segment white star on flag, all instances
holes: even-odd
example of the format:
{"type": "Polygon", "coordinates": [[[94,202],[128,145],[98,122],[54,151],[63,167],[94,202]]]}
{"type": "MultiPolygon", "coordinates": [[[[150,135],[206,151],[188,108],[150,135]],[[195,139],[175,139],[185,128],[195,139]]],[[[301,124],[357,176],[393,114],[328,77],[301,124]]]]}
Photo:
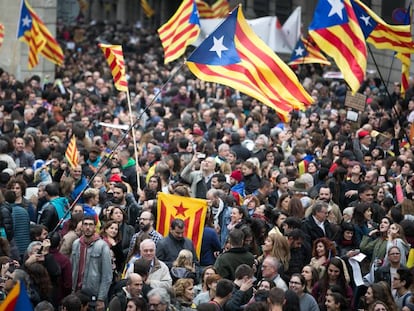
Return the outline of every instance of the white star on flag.
{"type": "Polygon", "coordinates": [[[370,20],[370,16],[367,16],[363,15],[359,18],[364,22],[366,26],[371,25],[370,20]]]}
{"type": "Polygon", "coordinates": [[[221,58],[222,54],[222,51],[225,51],[229,49],[223,45],[223,42],[224,36],[222,36],[218,39],[215,37],[213,37],[213,41],[214,41],[213,45],[209,51],[216,52],[219,58],[221,58]]]}
{"type": "Polygon", "coordinates": [[[302,56],[304,51],[304,49],[303,48],[299,46],[295,51],[296,55],[298,56],[302,56]]]}
{"type": "Polygon", "coordinates": [[[331,5],[331,9],[328,15],[328,17],[330,17],[335,14],[336,14],[341,18],[339,19],[343,20],[343,14],[342,12],[344,8],[344,4],[340,1],[342,0],[328,0],[329,4],[331,5]]]}
{"type": "Polygon", "coordinates": [[[27,14],[22,21],[23,23],[23,27],[30,27],[31,20],[27,14]]]}

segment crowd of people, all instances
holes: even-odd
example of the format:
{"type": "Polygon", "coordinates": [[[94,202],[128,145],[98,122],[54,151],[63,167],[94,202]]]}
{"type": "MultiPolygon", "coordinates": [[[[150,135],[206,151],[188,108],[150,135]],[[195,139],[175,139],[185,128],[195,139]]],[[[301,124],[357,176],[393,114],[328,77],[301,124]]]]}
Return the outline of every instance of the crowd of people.
{"type": "Polygon", "coordinates": [[[292,111],[289,122],[282,122],[270,108],[229,88],[195,79],[180,63],[164,65],[161,45],[154,30],[99,22],[75,27],[59,26],[58,38],[65,50],[65,65],[57,69],[55,81],[47,81],[35,75],[19,82],[8,71],[0,70],[0,226],[1,300],[5,298],[18,281],[23,282],[35,310],[152,310],[213,310],[218,311],[257,310],[334,311],[357,310],[383,311],[414,310],[412,291],[414,258],[414,207],[413,150],[410,144],[410,126],[414,119],[414,83],[402,99],[398,82],[387,97],[379,80],[369,77],[360,91],[367,97],[367,103],[357,122],[346,119],[348,108],[344,105],[346,85],[342,82],[322,79],[323,68],[311,65],[297,67],[299,78],[316,102],[305,111],[292,111]],[[180,219],[173,220],[165,237],[157,231],[157,197],[160,192],[207,200],[208,208],[199,257],[191,240],[185,236],[187,223],[180,219]],[[97,42],[123,44],[129,93],[114,90],[111,73],[97,42]],[[79,164],[70,166],[64,156],[71,136],[76,136],[79,164]],[[130,125],[133,118],[135,135],[122,129],[122,125],[130,125]],[[127,96],[131,96],[132,116],[129,111],[127,96]]]}

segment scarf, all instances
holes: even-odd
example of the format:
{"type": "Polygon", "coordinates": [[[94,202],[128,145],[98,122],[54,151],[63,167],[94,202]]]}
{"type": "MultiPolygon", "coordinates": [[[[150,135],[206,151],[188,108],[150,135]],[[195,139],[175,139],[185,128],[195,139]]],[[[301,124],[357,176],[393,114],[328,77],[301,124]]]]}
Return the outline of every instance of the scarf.
{"type": "Polygon", "coordinates": [[[82,288],[83,278],[85,270],[86,264],[87,250],[96,240],[101,239],[99,235],[95,233],[91,239],[90,241],[85,241],[85,239],[83,235],[80,239],[80,249],[79,268],[78,273],[77,284],[76,289],[80,289],[82,288]]]}

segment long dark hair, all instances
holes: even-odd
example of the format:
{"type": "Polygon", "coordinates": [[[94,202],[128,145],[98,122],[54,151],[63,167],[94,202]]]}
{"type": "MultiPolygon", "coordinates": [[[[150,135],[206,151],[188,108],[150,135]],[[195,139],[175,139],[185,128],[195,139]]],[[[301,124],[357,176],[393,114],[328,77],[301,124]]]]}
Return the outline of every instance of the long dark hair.
{"type": "Polygon", "coordinates": [[[288,289],[285,293],[285,302],[283,305],[283,311],[295,311],[300,310],[300,301],[298,295],[292,290],[288,289]]]}
{"type": "Polygon", "coordinates": [[[344,265],[341,259],[337,258],[338,257],[333,257],[328,261],[327,268],[322,278],[318,281],[319,287],[319,291],[317,299],[318,303],[324,302],[327,291],[329,287],[329,276],[328,272],[330,264],[331,265],[333,265],[340,270],[340,273],[338,279],[336,283],[342,291],[341,294],[346,297],[346,292],[348,285],[348,284],[345,277],[344,269],[344,265]]]}

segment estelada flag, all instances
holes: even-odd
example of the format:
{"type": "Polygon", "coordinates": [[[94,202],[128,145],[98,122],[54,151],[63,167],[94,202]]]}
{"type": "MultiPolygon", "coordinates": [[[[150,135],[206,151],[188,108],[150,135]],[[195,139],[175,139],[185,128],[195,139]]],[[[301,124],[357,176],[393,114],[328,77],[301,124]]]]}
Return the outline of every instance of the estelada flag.
{"type": "Polygon", "coordinates": [[[184,236],[192,240],[198,257],[200,259],[201,245],[207,210],[207,202],[206,200],[180,196],[163,193],[158,193],[157,214],[157,231],[164,236],[168,235],[171,222],[175,219],[182,219],[185,224],[184,236]]]}
{"type": "Polygon", "coordinates": [[[0,311],[10,311],[19,310],[32,311],[33,307],[31,303],[24,284],[22,281],[18,281],[11,291],[9,293],[4,301],[0,305],[0,311]]]}

